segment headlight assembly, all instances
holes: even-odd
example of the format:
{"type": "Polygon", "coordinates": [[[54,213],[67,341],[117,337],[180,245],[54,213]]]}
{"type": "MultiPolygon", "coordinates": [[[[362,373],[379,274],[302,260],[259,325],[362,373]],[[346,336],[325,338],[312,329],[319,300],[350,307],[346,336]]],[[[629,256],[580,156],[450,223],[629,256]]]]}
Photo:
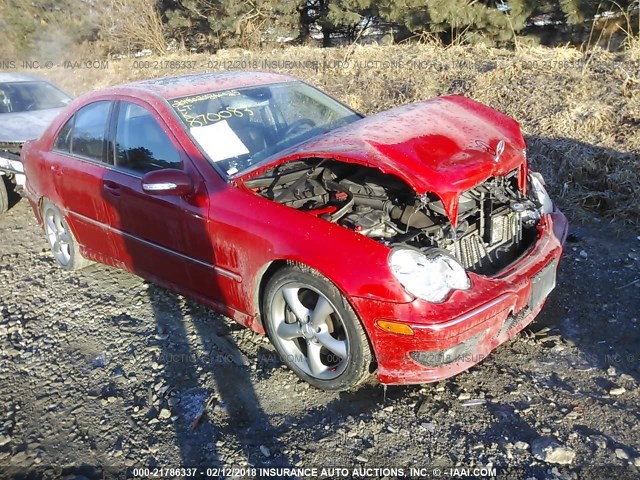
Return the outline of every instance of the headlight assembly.
{"type": "Polygon", "coordinates": [[[391,271],[408,292],[417,297],[433,303],[441,303],[453,289],[465,290],[470,288],[470,281],[463,267],[453,258],[441,251],[435,250],[426,254],[418,250],[406,248],[399,248],[392,250],[389,259],[389,264],[391,271]]]}
{"type": "Polygon", "coordinates": [[[546,190],[544,184],[544,180],[541,174],[536,172],[530,172],[529,179],[530,177],[530,184],[533,191],[532,192],[540,206],[539,210],[541,214],[548,214],[554,211],[553,203],[546,190]]]}

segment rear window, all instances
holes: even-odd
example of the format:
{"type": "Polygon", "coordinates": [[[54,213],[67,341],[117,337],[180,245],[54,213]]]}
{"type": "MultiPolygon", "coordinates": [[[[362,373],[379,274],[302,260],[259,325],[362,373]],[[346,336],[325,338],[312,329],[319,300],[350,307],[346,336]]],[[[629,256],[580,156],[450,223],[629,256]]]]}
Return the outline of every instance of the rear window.
{"type": "Polygon", "coordinates": [[[70,152],[71,144],[71,132],[73,128],[75,117],[72,117],[64,126],[59,133],[54,145],[54,149],[60,151],[66,152],[70,152]]]}

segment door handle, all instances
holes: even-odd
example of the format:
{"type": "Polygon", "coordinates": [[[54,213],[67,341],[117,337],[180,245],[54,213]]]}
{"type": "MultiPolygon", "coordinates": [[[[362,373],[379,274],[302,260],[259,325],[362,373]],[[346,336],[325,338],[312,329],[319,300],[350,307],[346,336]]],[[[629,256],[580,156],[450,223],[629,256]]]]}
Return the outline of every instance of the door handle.
{"type": "Polygon", "coordinates": [[[52,164],[50,167],[51,172],[55,175],[57,176],[61,176],[63,172],[62,168],[58,165],[56,164],[52,164]]]}
{"type": "Polygon", "coordinates": [[[103,183],[104,190],[110,194],[110,195],[117,196],[121,196],[120,192],[121,186],[117,183],[112,181],[106,180],[103,183]]]}

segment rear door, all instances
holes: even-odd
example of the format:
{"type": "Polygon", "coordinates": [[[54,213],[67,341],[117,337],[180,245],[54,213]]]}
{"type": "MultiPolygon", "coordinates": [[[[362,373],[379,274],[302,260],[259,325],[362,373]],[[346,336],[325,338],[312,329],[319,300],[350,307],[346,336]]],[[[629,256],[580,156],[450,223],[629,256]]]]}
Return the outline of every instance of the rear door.
{"type": "Polygon", "coordinates": [[[106,263],[111,263],[114,252],[110,241],[109,220],[102,195],[102,180],[108,168],[106,157],[106,133],[113,101],[97,101],[81,108],[71,117],[58,133],[52,150],[47,156],[47,163],[51,172],[56,198],[51,199],[64,213],[85,255],[106,263]]]}

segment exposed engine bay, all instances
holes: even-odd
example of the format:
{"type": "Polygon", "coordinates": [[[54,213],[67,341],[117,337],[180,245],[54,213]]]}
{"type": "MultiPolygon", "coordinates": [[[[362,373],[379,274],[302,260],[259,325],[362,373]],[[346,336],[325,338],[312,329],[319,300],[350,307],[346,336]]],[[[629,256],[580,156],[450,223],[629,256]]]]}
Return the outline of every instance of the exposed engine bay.
{"type": "Polygon", "coordinates": [[[400,179],[371,168],[329,160],[310,159],[288,163],[275,168],[258,177],[246,182],[247,186],[261,196],[345,227],[390,246],[407,245],[424,251],[435,248],[446,250],[467,270],[488,275],[497,273],[518,258],[532,246],[537,236],[537,226],[540,216],[536,200],[522,194],[518,186],[517,169],[502,177],[491,178],[460,195],[457,227],[453,227],[445,212],[442,202],[436,195],[417,195],[400,179]]]}

